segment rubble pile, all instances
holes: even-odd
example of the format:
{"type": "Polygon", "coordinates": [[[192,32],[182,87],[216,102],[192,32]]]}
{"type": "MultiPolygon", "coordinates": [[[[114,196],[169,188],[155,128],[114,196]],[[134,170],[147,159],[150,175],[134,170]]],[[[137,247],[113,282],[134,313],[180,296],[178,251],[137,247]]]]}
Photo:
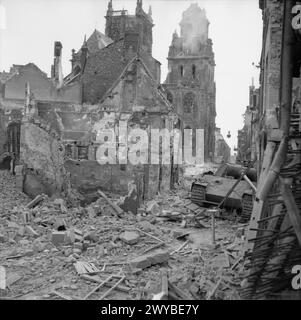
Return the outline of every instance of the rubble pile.
{"type": "Polygon", "coordinates": [[[29,202],[29,198],[23,193],[17,190],[16,185],[15,177],[8,172],[10,171],[4,170],[0,170],[0,216],[2,216],[6,214],[15,206],[22,205],[25,203],[29,202]]]}
{"type": "Polygon", "coordinates": [[[31,201],[25,196],[17,194],[13,187],[13,177],[8,173],[2,171],[0,198],[7,201],[1,202],[0,229],[0,265],[6,269],[6,289],[0,289],[0,299],[62,299],[66,300],[83,299],[150,299],[158,297],[162,283],[168,279],[168,292],[164,295],[169,299],[238,299],[240,284],[243,278],[241,259],[244,226],[239,227],[226,220],[216,219],[216,240],[213,246],[211,239],[211,218],[206,209],[197,206],[190,201],[188,192],[180,188],[174,192],[169,192],[143,204],[135,215],[130,212],[116,213],[117,197],[101,197],[86,207],[68,207],[64,199],[49,199],[46,195],[41,195],[31,201]],[[162,270],[165,270],[165,280],[161,279],[162,270]]]}

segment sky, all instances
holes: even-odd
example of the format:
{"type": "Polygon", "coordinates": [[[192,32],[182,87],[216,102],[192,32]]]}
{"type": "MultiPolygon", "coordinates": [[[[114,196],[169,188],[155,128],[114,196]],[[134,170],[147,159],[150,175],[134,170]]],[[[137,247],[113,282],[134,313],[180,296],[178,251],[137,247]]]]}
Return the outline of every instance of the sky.
{"type": "MultiPolygon", "coordinates": [[[[257,0],[143,0],[143,7],[146,12],[151,4],[154,23],[153,34],[153,56],[161,62],[161,80],[165,80],[167,72],[167,56],[173,33],[176,29],[180,33],[179,25],[183,12],[193,3],[197,3],[200,7],[205,9],[210,22],[209,35],[213,42],[213,49],[215,54],[216,108],[217,112],[216,125],[221,131],[232,150],[237,144],[237,131],[243,127],[243,114],[249,102],[249,87],[254,77],[254,84],[258,87],[259,69],[253,65],[258,65],[260,60],[262,36],[262,17],[257,0]],[[226,138],[229,130],[232,138],[226,138]]],[[[79,49],[82,45],[85,34],[89,37],[95,28],[104,33],[105,27],[105,18],[108,0],[0,0],[0,71],[8,70],[12,64],[25,64],[32,62],[49,75],[53,61],[53,49],[54,41],[61,41],[63,46],[63,72],[66,76],[70,72],[71,66],[70,61],[72,48],[79,49]]],[[[135,12],[136,0],[113,0],[113,10],[127,9],[131,15],[135,12]]]]}

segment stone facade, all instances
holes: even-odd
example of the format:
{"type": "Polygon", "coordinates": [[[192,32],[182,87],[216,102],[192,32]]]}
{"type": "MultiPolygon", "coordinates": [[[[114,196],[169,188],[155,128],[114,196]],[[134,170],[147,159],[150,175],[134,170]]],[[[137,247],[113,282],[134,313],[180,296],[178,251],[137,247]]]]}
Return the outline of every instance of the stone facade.
{"type": "Polygon", "coordinates": [[[173,35],[172,42],[169,48],[168,61],[168,67],[169,71],[164,86],[167,91],[167,97],[174,105],[183,122],[184,128],[193,129],[204,129],[205,139],[205,159],[213,161],[215,137],[215,118],[216,114],[215,105],[215,94],[214,69],[215,66],[214,55],[212,48],[212,40],[208,38],[208,31],[209,23],[205,11],[199,8],[197,4],[192,4],[183,14],[182,20],[180,24],[181,28],[181,32],[180,37],[176,31],[173,35]]]}

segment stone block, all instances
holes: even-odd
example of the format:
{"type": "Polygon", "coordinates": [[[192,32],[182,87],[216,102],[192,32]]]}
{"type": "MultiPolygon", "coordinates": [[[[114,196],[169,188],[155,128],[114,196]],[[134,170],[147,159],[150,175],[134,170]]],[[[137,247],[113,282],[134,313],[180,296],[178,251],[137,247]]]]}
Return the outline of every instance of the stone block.
{"type": "Polygon", "coordinates": [[[149,254],[143,255],[134,259],[130,262],[130,266],[135,269],[143,269],[151,266],[154,265],[162,263],[168,260],[170,255],[168,251],[159,249],[149,254]]]}
{"type": "Polygon", "coordinates": [[[39,234],[30,226],[25,226],[25,232],[30,236],[35,237],[39,237],[39,234]]]}
{"type": "Polygon", "coordinates": [[[147,213],[155,215],[158,215],[161,211],[160,206],[154,201],[152,201],[148,203],[146,211],[147,211],[147,213]]]}
{"type": "Polygon", "coordinates": [[[66,236],[66,233],[63,231],[56,231],[52,232],[52,235],[51,240],[54,245],[57,245],[64,244],[66,236]]]}
{"type": "Polygon", "coordinates": [[[131,267],[135,269],[143,269],[151,266],[151,263],[147,255],[143,255],[143,256],[138,257],[132,260],[130,264],[131,267]]]}
{"type": "Polygon", "coordinates": [[[156,250],[152,254],[151,253],[149,257],[151,261],[152,266],[153,265],[162,263],[168,260],[169,258],[169,252],[165,250],[156,250]]]}
{"type": "Polygon", "coordinates": [[[126,231],[119,235],[120,240],[121,240],[127,244],[128,244],[132,245],[137,243],[139,241],[140,237],[140,236],[137,232],[133,231],[126,231]]]}
{"type": "Polygon", "coordinates": [[[18,230],[17,234],[22,237],[25,235],[25,227],[23,226],[21,226],[18,230]]]}
{"type": "Polygon", "coordinates": [[[15,168],[15,174],[16,176],[20,176],[23,175],[23,167],[25,166],[21,165],[16,165],[15,168]]]}
{"type": "Polygon", "coordinates": [[[97,232],[91,232],[87,234],[84,236],[84,239],[88,240],[92,242],[98,242],[99,238],[96,233],[97,232]]]}
{"type": "Polygon", "coordinates": [[[73,246],[75,250],[76,249],[77,249],[81,251],[83,250],[83,243],[79,242],[75,242],[73,246]]]}

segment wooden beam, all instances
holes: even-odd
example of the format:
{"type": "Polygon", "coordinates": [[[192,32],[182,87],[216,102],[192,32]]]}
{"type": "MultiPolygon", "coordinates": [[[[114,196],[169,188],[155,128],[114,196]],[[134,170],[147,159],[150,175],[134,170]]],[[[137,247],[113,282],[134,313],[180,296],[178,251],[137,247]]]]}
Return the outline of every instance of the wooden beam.
{"type": "Polygon", "coordinates": [[[301,215],[298,207],[296,203],[292,192],[291,187],[290,181],[284,179],[280,179],[281,183],[280,188],[285,205],[286,206],[289,217],[295,232],[300,246],[301,248],[301,215]]]}
{"type": "Polygon", "coordinates": [[[109,199],[102,191],[98,190],[97,192],[100,196],[106,200],[109,205],[113,208],[116,213],[117,216],[121,215],[123,212],[123,210],[109,199]]]}

